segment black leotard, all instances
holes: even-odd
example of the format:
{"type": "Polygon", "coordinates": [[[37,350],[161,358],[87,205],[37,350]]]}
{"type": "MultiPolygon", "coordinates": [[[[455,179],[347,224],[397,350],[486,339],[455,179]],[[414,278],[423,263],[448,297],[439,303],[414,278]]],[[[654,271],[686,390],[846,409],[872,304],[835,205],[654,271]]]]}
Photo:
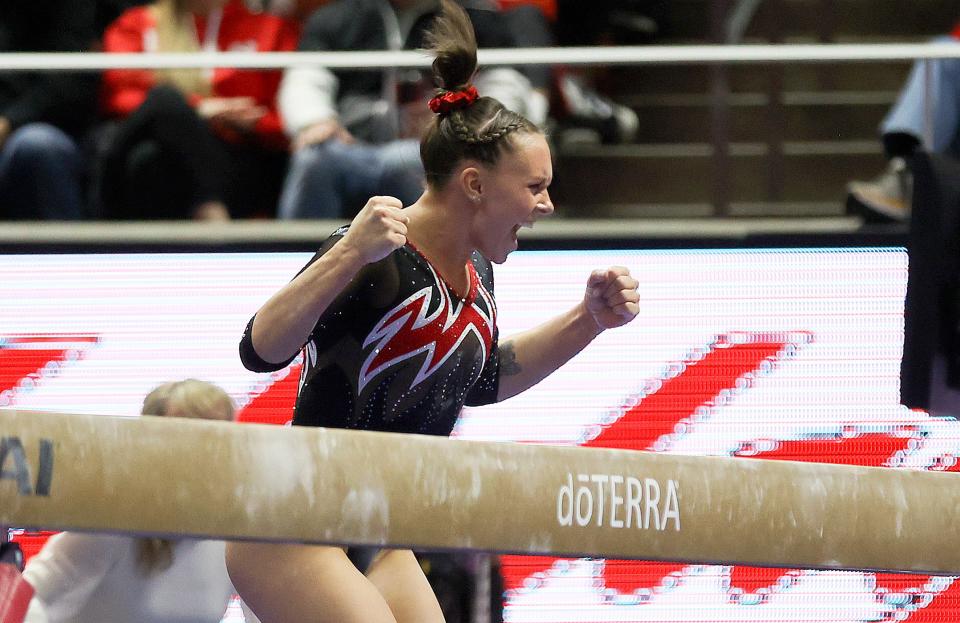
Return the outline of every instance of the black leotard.
{"type": "MultiPolygon", "coordinates": [[[[440,435],[449,435],[464,404],[479,405],[496,401],[499,365],[492,267],[490,262],[475,252],[468,266],[471,287],[464,297],[456,294],[421,253],[408,243],[380,261],[366,266],[321,316],[303,349],[304,361],[293,424],[440,435]]],[[[240,343],[241,360],[248,369],[260,372],[282,369],[290,361],[270,365],[253,350],[250,334],[252,318],[240,343]]],[[[311,263],[327,251],[346,233],[343,227],[326,241],[311,263]]]]}

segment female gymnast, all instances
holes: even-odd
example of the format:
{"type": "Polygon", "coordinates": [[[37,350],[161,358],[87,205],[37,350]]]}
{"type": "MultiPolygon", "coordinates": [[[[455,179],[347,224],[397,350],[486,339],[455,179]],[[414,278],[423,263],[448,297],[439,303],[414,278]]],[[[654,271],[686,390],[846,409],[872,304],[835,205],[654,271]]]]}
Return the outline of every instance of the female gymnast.
{"type": "MultiPolygon", "coordinates": [[[[449,435],[464,404],[479,405],[504,400],[533,386],[584,348],[602,331],[628,323],[638,312],[637,282],[623,266],[594,271],[588,278],[584,298],[566,312],[536,328],[500,342],[497,330],[491,262],[502,263],[517,246],[517,231],[554,212],[548,191],[552,178],[551,156],[545,136],[536,126],[490,97],[480,97],[470,83],[477,66],[473,27],[463,10],[450,0],[443,0],[442,12],[431,28],[428,42],[435,54],[432,73],[439,92],[429,103],[435,115],[420,143],[428,188],[409,208],[390,197],[373,197],[349,225],[332,234],[305,268],[263,305],[250,322],[239,346],[245,366],[254,371],[280,370],[302,349],[304,366],[293,424],[441,435],[449,435]]],[[[367,552],[324,546],[230,543],[227,550],[227,567],[239,594],[263,622],[424,623],[444,621],[440,606],[411,550],[384,550],[365,556],[367,552]]]]}

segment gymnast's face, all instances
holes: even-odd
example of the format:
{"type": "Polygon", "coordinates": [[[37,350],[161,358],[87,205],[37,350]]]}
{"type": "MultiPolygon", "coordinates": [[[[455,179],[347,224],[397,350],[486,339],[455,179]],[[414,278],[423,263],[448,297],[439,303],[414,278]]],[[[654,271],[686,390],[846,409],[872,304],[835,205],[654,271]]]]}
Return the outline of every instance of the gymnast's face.
{"type": "Polygon", "coordinates": [[[511,137],[514,150],[503,154],[494,167],[480,166],[476,185],[472,190],[479,198],[475,232],[476,248],[486,257],[495,263],[502,263],[511,252],[518,248],[518,231],[524,227],[532,228],[537,220],[553,213],[554,209],[548,190],[553,177],[552,162],[549,147],[544,136],[540,133],[524,132],[511,137]]]}

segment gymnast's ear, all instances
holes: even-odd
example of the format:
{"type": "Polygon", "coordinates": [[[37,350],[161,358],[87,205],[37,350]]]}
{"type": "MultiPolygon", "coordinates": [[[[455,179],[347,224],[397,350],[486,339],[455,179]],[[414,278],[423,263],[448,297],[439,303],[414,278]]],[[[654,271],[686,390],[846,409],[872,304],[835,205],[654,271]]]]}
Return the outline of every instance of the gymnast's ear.
{"type": "Polygon", "coordinates": [[[467,200],[471,203],[479,203],[481,199],[483,190],[482,185],[481,173],[478,167],[469,164],[462,169],[457,177],[457,181],[460,188],[467,200]]]}

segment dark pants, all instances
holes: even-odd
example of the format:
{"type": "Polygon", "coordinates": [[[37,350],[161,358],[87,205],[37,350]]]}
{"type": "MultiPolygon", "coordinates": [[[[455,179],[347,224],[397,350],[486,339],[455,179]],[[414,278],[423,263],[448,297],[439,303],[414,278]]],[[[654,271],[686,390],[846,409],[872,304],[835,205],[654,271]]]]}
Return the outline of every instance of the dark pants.
{"type": "Polygon", "coordinates": [[[84,216],[83,199],[83,169],[80,149],[72,138],[56,127],[43,123],[33,123],[21,127],[14,131],[0,149],[0,219],[78,220],[84,216]]]}
{"type": "Polygon", "coordinates": [[[145,102],[129,116],[107,132],[106,146],[99,178],[99,190],[104,216],[117,219],[181,219],[190,217],[195,207],[204,202],[219,201],[227,205],[233,217],[245,218],[255,216],[273,217],[287,163],[287,153],[269,150],[253,144],[227,142],[214,134],[176,88],[159,85],[150,92],[145,102]]]}

